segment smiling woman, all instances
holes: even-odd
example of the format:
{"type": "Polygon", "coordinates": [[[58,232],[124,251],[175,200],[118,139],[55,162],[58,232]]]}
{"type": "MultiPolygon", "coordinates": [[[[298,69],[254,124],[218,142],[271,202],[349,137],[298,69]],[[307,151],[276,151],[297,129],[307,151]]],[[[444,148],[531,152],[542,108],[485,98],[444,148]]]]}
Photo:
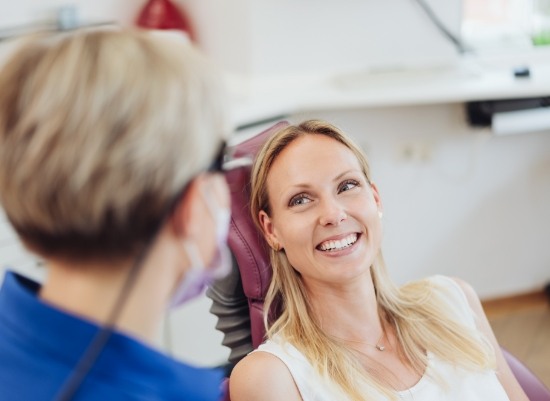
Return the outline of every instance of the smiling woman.
{"type": "Polygon", "coordinates": [[[395,286],[386,271],[381,252],[382,228],[382,200],[372,178],[367,161],[360,149],[337,127],[322,121],[308,121],[276,132],[265,144],[258,155],[252,170],[251,185],[251,215],[269,245],[273,276],[266,299],[265,312],[278,305],[279,316],[266,315],[267,341],[238,363],[231,376],[231,400],[236,401],[261,400],[449,400],[527,400],[505,362],[476,295],[470,286],[457,279],[435,276],[399,287],[395,286]]]}
{"type": "MultiPolygon", "coordinates": [[[[303,136],[295,140],[291,146],[285,148],[274,161],[266,178],[270,214],[260,209],[258,222],[270,243],[280,245],[292,266],[303,273],[302,269],[313,269],[315,280],[339,280],[333,275],[341,275],[351,279],[369,271],[369,266],[373,263],[380,245],[381,225],[378,215],[381,205],[376,187],[369,182],[353,152],[346,146],[327,136],[303,136]],[[355,269],[343,268],[342,264],[356,267],[355,269]]],[[[317,281],[304,284],[315,287],[317,281]]]]}

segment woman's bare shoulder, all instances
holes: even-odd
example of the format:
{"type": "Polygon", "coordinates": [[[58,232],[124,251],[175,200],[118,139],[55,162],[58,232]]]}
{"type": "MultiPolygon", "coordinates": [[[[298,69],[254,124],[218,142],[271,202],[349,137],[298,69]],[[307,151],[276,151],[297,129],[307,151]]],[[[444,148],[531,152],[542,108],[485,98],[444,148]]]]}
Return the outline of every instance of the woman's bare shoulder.
{"type": "Polygon", "coordinates": [[[292,376],[285,363],[276,356],[270,353],[261,351],[251,353],[244,358],[236,365],[231,374],[229,382],[231,401],[279,401],[283,399],[290,401],[301,401],[301,397],[292,376]]]}

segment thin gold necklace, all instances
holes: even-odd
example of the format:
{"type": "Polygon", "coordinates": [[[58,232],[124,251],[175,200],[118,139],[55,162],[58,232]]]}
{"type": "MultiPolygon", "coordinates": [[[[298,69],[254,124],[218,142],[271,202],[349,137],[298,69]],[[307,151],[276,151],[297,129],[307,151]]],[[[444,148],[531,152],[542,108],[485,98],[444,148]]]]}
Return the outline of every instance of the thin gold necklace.
{"type": "Polygon", "coordinates": [[[347,339],[334,336],[331,336],[334,338],[342,341],[355,343],[367,345],[373,347],[379,351],[381,352],[385,351],[386,347],[381,343],[382,340],[385,335],[385,331],[383,329],[381,335],[375,344],[370,343],[362,341],[356,340],[347,339]]]}

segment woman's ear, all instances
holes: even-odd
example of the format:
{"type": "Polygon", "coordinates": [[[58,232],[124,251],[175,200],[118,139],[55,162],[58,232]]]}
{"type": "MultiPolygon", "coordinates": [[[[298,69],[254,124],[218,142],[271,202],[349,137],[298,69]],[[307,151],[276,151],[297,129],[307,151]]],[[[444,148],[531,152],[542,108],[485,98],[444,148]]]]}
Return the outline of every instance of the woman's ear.
{"type": "Polygon", "coordinates": [[[264,237],[270,246],[272,248],[278,251],[282,248],[278,240],[273,224],[272,220],[267,213],[263,210],[261,210],[258,215],[260,223],[264,237]]]}
{"type": "Polygon", "coordinates": [[[169,222],[174,234],[181,237],[181,236],[185,237],[197,235],[200,231],[199,219],[194,218],[197,214],[200,202],[202,202],[200,192],[201,178],[197,177],[189,183],[184,195],[178,200],[169,222]]]}
{"type": "Polygon", "coordinates": [[[383,211],[383,206],[382,204],[380,195],[377,187],[376,184],[372,183],[370,185],[372,190],[375,201],[377,205],[378,211],[380,213],[384,212],[383,211]]]}

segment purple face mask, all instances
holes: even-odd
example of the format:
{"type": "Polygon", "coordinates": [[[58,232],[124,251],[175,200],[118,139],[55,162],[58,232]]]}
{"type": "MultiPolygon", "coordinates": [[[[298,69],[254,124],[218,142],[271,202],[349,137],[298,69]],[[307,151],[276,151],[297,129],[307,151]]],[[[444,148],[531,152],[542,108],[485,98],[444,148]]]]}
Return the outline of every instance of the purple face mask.
{"type": "Polygon", "coordinates": [[[202,294],[207,287],[215,280],[226,276],[231,271],[231,255],[227,243],[230,219],[230,212],[226,209],[221,210],[216,208],[212,205],[209,197],[204,197],[209,200],[206,203],[210,212],[214,218],[216,223],[216,252],[208,266],[206,266],[195,243],[190,241],[183,242],[184,249],[191,263],[191,267],[185,274],[182,280],[176,289],[172,297],[170,308],[175,308],[202,294]]]}

